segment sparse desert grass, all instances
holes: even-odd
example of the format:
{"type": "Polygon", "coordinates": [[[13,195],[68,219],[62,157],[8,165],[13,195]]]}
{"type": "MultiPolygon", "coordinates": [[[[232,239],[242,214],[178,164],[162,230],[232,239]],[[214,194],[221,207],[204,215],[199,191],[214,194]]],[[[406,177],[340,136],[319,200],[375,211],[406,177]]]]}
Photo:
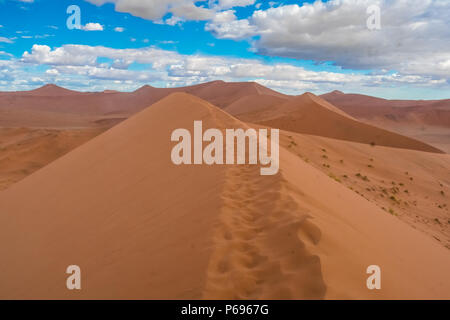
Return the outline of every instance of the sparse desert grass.
{"type": "MultiPolygon", "coordinates": [[[[421,229],[434,226],[434,229],[440,229],[439,225],[432,221],[438,216],[443,226],[448,229],[447,220],[438,215],[447,214],[450,210],[449,203],[446,208],[444,205],[448,192],[446,183],[437,176],[431,181],[421,178],[420,170],[416,173],[412,167],[396,167],[395,170],[384,171],[384,163],[380,166],[381,157],[376,154],[377,150],[362,156],[354,161],[350,158],[346,158],[337,150],[332,150],[322,146],[311,148],[299,153],[299,147],[292,148],[296,145],[289,140],[285,140],[286,146],[290,144],[292,151],[300,156],[305,162],[309,162],[334,180],[360,196],[375,203],[378,207],[388,213],[416,226],[421,229]],[[423,182],[426,189],[428,182],[432,182],[428,189],[431,193],[421,194],[422,188],[417,190],[413,182],[423,182]],[[313,157],[307,160],[308,151],[313,157]]],[[[302,140],[295,137],[297,145],[304,146],[302,140]]],[[[448,233],[447,229],[440,232],[448,233]]]]}
{"type": "Polygon", "coordinates": [[[390,207],[389,212],[390,214],[394,216],[398,216],[398,214],[391,208],[390,207]]]}
{"type": "Polygon", "coordinates": [[[400,189],[397,187],[393,187],[390,189],[392,193],[396,194],[400,192],[400,189]]]}
{"type": "Polygon", "coordinates": [[[293,140],[291,141],[290,142],[288,146],[290,149],[293,145],[294,147],[297,146],[297,143],[293,140]]]}
{"type": "Polygon", "coordinates": [[[390,196],[390,198],[388,198],[397,204],[400,204],[400,201],[394,196],[390,196]]]}
{"type": "Polygon", "coordinates": [[[329,177],[340,183],[341,183],[343,182],[332,173],[331,174],[330,172],[329,177]]]}
{"type": "Polygon", "coordinates": [[[361,173],[357,173],[356,176],[364,181],[368,181],[366,182],[370,181],[368,177],[367,176],[363,176],[361,173]]]}

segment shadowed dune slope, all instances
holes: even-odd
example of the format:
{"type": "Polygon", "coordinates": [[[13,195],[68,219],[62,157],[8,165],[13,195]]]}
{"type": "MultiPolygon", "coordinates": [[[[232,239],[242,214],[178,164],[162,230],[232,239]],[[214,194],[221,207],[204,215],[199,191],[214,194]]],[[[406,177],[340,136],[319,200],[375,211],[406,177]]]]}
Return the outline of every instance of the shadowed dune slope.
{"type": "Polygon", "coordinates": [[[174,166],[170,159],[172,130],[179,128],[193,129],[193,120],[202,120],[204,129],[213,127],[221,129],[247,126],[205,101],[184,93],[176,93],[162,100],[31,175],[0,194],[0,242],[9,245],[0,247],[0,298],[112,298],[116,299],[237,298],[307,298],[450,298],[448,273],[450,260],[447,250],[331,179],[284,149],[280,150],[281,172],[274,176],[260,176],[259,166],[174,166]],[[377,263],[382,269],[382,291],[369,291],[366,287],[366,267],[377,263]],[[73,264],[80,265],[82,272],[82,290],[75,292],[66,289],[66,267],[73,264]]]}
{"type": "Polygon", "coordinates": [[[310,93],[306,93],[277,106],[259,111],[237,115],[238,118],[244,121],[256,123],[294,132],[309,134],[350,141],[400,148],[411,149],[430,152],[443,152],[438,149],[417,140],[363,123],[353,118],[326,101],[310,93]]]}

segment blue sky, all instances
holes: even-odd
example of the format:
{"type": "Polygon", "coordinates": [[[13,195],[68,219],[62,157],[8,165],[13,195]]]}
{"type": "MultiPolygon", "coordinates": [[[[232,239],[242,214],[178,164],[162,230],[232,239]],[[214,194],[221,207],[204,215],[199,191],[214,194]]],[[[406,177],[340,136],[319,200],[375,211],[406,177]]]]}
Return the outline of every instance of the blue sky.
{"type": "Polygon", "coordinates": [[[163,87],[186,85],[219,79],[230,81],[255,81],[279,91],[294,94],[310,91],[320,93],[337,90],[375,95],[388,98],[431,99],[450,98],[450,36],[448,18],[450,6],[437,1],[410,3],[402,6],[403,1],[369,1],[345,0],[330,2],[296,1],[226,0],[195,1],[191,0],[33,0],[1,0],[0,8],[0,90],[28,90],[50,82],[69,88],[86,91],[113,89],[129,91],[146,84],[163,87]],[[66,12],[69,5],[77,5],[81,11],[81,29],[68,29],[66,23],[70,15],[66,12]],[[368,30],[367,20],[372,16],[365,10],[375,3],[380,7],[380,30],[368,30]]]}

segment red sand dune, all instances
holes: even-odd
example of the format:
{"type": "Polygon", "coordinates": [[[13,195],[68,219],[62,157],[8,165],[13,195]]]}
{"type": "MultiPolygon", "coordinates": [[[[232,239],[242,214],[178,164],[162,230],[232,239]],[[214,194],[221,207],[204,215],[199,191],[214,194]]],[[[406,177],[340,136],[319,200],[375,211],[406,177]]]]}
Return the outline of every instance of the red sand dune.
{"type": "MultiPolygon", "coordinates": [[[[218,81],[178,88],[156,88],[149,86],[144,86],[134,92],[124,93],[112,91],[83,93],[69,90],[52,85],[48,85],[28,92],[0,92],[0,127],[74,128],[85,127],[111,127],[174,92],[187,92],[208,101],[234,115],[240,115],[278,105],[292,98],[252,82],[230,83],[218,81]]],[[[449,132],[445,131],[450,127],[449,103],[445,100],[441,101],[393,101],[358,95],[346,95],[338,91],[322,96],[353,117],[379,127],[415,138],[450,152],[449,132]]]]}
{"type": "Polygon", "coordinates": [[[188,94],[176,92],[31,175],[0,194],[0,243],[9,243],[0,247],[0,298],[115,298],[172,298],[369,298],[373,299],[432,298],[448,299],[450,295],[450,257],[448,250],[333,180],[284,148],[280,149],[281,171],[277,176],[261,177],[257,166],[174,166],[170,159],[170,134],[176,128],[192,128],[193,121],[201,119],[205,129],[213,127],[222,129],[247,126],[209,103],[188,94]],[[72,264],[79,264],[84,279],[81,292],[67,291],[65,269],[72,264]],[[370,292],[366,287],[366,268],[374,263],[382,268],[382,290],[370,292]]]}
{"type": "Polygon", "coordinates": [[[426,101],[422,100],[418,101],[412,100],[389,100],[356,94],[345,94],[339,91],[336,91],[323,95],[321,97],[353,116],[360,120],[388,130],[409,136],[432,145],[450,154],[450,99],[446,100],[432,100],[426,101]]]}
{"type": "Polygon", "coordinates": [[[53,84],[48,84],[39,88],[32,90],[24,92],[16,92],[16,94],[24,94],[37,97],[42,96],[62,96],[77,95],[81,94],[79,92],[63,88],[53,84]]]}
{"type": "Polygon", "coordinates": [[[252,95],[266,95],[272,97],[277,97],[281,99],[290,97],[253,82],[235,82],[213,81],[206,83],[191,86],[174,88],[157,88],[147,85],[140,88],[134,92],[134,94],[147,101],[147,105],[152,104],[172,93],[177,92],[184,92],[194,95],[215,105],[220,108],[224,108],[244,97],[252,95]]]}
{"type": "Polygon", "coordinates": [[[146,85],[133,92],[78,92],[65,89],[50,84],[35,90],[21,92],[0,92],[0,127],[15,127],[19,126],[34,127],[73,127],[104,126],[110,123],[115,124],[136,113],[174,92],[186,92],[197,96],[223,108],[247,95],[265,95],[282,98],[287,96],[262,86],[256,83],[229,83],[221,81],[214,81],[209,83],[177,88],[156,88],[146,85]]]}
{"type": "Polygon", "coordinates": [[[356,94],[345,94],[339,91],[335,91],[327,94],[321,95],[321,97],[351,115],[360,119],[384,121],[388,122],[391,121],[400,124],[404,123],[409,124],[439,126],[450,128],[450,99],[446,100],[389,100],[368,96],[356,94]]]}
{"type": "Polygon", "coordinates": [[[285,100],[288,96],[265,87],[255,82],[233,82],[215,81],[204,85],[200,85],[181,89],[180,91],[192,94],[209,102],[220,108],[224,108],[244,97],[251,95],[262,95],[280,98],[285,100]]]}
{"type": "Polygon", "coordinates": [[[327,137],[336,139],[400,148],[411,149],[430,152],[443,152],[438,149],[419,141],[363,123],[353,118],[321,98],[309,93],[304,94],[291,99],[280,105],[236,116],[243,121],[265,125],[289,131],[327,137]]]}
{"type": "Polygon", "coordinates": [[[275,96],[271,95],[263,94],[255,94],[242,97],[224,108],[223,110],[230,114],[235,116],[241,114],[257,111],[264,109],[270,108],[283,103],[291,98],[275,96]]]}

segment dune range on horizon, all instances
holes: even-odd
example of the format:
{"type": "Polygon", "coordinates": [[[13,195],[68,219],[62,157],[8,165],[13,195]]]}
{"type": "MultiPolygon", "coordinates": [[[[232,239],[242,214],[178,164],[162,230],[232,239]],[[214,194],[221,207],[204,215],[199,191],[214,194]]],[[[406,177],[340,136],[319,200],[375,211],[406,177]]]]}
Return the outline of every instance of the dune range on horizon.
{"type": "MultiPolygon", "coordinates": [[[[363,116],[332,102],[334,95],[318,97],[310,93],[290,97],[254,83],[230,83],[216,81],[184,88],[162,89],[146,86],[134,92],[79,93],[51,85],[28,92],[0,93],[0,242],[9,245],[0,247],[3,262],[0,266],[0,299],[385,299],[450,299],[450,223],[448,195],[450,191],[450,156],[440,149],[445,143],[429,144],[417,135],[406,136],[389,130],[384,120],[378,127],[379,110],[366,108],[363,116]],[[248,165],[176,166],[170,160],[170,133],[177,128],[191,128],[195,120],[202,120],[205,128],[277,128],[281,129],[280,152],[280,172],[275,176],[261,177],[258,167],[248,165]],[[82,292],[74,293],[65,289],[65,266],[78,263],[85,271],[86,281],[82,292]],[[383,269],[382,290],[371,291],[366,288],[366,268],[374,263],[383,269]]],[[[445,132],[448,123],[413,117],[415,124],[439,126],[445,132]]],[[[440,111],[448,107],[444,102],[434,102],[440,111]]],[[[407,124],[412,122],[403,116],[399,122],[407,124]]],[[[402,107],[388,106],[390,112],[402,107]]]]}

